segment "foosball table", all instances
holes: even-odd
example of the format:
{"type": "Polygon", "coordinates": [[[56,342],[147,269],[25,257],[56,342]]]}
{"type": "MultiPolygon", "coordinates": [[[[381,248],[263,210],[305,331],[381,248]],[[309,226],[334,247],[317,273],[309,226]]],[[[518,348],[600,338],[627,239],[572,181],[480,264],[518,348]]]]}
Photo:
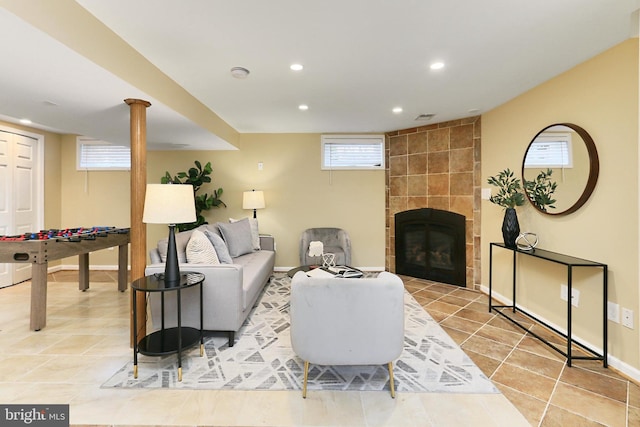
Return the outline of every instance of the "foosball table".
{"type": "Polygon", "coordinates": [[[59,230],[42,230],[36,233],[28,233],[12,236],[0,236],[0,263],[32,263],[31,296],[30,329],[37,331],[46,326],[47,277],[49,261],[57,260],[68,257],[78,255],[79,259],[79,290],[86,291],[89,287],[89,253],[103,249],[118,246],[118,290],[122,292],[126,291],[128,283],[128,245],[130,241],[129,229],[112,227],[90,227],[59,230]]]}

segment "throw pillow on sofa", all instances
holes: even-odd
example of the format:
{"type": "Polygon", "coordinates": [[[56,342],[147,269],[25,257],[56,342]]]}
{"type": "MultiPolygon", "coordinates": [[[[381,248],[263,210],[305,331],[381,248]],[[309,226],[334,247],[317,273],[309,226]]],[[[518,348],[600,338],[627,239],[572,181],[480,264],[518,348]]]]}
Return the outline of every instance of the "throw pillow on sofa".
{"type": "MultiPolygon", "coordinates": [[[[178,260],[179,263],[186,263],[186,246],[190,238],[191,232],[187,231],[188,232],[179,232],[175,234],[176,243],[178,260]]],[[[158,241],[157,246],[158,251],[160,258],[163,263],[166,262],[167,249],[168,243],[168,239],[166,237],[158,241]]],[[[202,225],[195,229],[204,232],[206,225],[202,225]]]]}
{"type": "MultiPolygon", "coordinates": [[[[257,251],[261,249],[260,244],[260,237],[258,224],[258,220],[255,218],[243,218],[248,220],[250,226],[251,232],[253,249],[257,251]]],[[[242,220],[232,218],[228,218],[230,223],[234,223],[242,220]]]]}
{"type": "Polygon", "coordinates": [[[186,247],[186,258],[188,263],[193,264],[220,264],[220,262],[215,249],[212,243],[204,233],[198,230],[194,230],[191,235],[186,247]]]}
{"type": "Polygon", "coordinates": [[[214,247],[217,254],[219,260],[221,264],[232,264],[233,262],[230,255],[227,247],[223,239],[217,234],[207,229],[204,233],[210,241],[214,247]]]}
{"type": "Polygon", "coordinates": [[[253,252],[253,246],[251,233],[251,229],[249,223],[248,218],[232,223],[217,223],[219,229],[229,250],[229,254],[233,258],[249,253],[253,252]]]}

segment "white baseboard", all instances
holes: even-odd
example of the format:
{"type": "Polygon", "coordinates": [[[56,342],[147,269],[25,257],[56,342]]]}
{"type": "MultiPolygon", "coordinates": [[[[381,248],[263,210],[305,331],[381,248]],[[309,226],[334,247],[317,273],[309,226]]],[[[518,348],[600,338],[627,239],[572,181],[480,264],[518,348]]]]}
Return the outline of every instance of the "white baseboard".
{"type": "MultiPolygon", "coordinates": [[[[118,265],[90,265],[88,270],[92,270],[109,271],[118,270],[118,265]]],[[[79,264],[72,264],[70,265],[60,265],[56,271],[63,270],[79,270],[79,264]]],[[[51,268],[47,271],[52,272],[51,268]]],[[[130,266],[127,267],[130,269],[130,266]]]]}
{"type": "MultiPolygon", "coordinates": [[[[609,354],[607,356],[608,365],[634,381],[640,382],[640,370],[632,366],[609,354]]],[[[574,340],[584,346],[598,353],[602,353],[602,348],[591,343],[577,336],[573,335],[574,340]]],[[[512,304],[512,300],[492,290],[492,298],[504,305],[508,305],[512,304]]],[[[561,332],[566,334],[566,329],[554,324],[546,319],[538,316],[537,317],[542,321],[561,332]]],[[[482,292],[488,295],[489,291],[488,287],[482,285],[480,289],[482,292]]],[[[520,308],[520,305],[516,304],[516,307],[520,308]]]]}
{"type": "MultiPolygon", "coordinates": [[[[64,269],[61,265],[57,265],[55,266],[49,266],[47,270],[47,273],[53,273],[58,271],[62,271],[64,269]]],[[[77,270],[77,267],[76,268],[77,270]]]]}

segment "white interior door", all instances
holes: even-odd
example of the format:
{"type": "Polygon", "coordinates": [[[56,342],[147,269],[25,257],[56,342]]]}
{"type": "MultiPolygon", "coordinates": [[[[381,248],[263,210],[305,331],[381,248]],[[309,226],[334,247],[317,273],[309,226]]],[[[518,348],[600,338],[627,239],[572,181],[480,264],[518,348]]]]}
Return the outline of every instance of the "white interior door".
{"type": "MultiPolygon", "coordinates": [[[[13,152],[14,167],[13,172],[14,229],[16,234],[20,234],[39,231],[37,220],[37,204],[36,195],[37,191],[35,175],[36,158],[37,150],[37,140],[21,135],[14,135],[13,152]]],[[[31,278],[31,263],[16,263],[12,264],[13,272],[13,283],[18,283],[31,278]]]]}
{"type": "MultiPolygon", "coordinates": [[[[13,186],[12,180],[13,174],[11,170],[10,160],[11,156],[10,151],[11,145],[9,139],[11,134],[4,132],[0,132],[0,235],[6,235],[10,234],[10,227],[12,222],[11,207],[12,190],[13,186]]],[[[4,264],[0,263],[0,287],[13,284],[13,269],[11,264],[4,264]]]]}
{"type": "MultiPolygon", "coordinates": [[[[0,235],[12,235],[38,231],[40,226],[43,208],[40,197],[41,191],[39,187],[39,169],[40,165],[38,161],[39,149],[39,139],[32,137],[8,132],[0,131],[0,182],[2,182],[0,189],[0,235]]],[[[31,263],[14,263],[12,264],[0,264],[0,286],[5,286],[31,279],[31,263]]]]}

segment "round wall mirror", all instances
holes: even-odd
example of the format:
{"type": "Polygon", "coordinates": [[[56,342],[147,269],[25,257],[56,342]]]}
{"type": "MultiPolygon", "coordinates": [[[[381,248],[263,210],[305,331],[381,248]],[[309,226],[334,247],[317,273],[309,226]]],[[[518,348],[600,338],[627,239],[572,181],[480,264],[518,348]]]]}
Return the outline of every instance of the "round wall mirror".
{"type": "Polygon", "coordinates": [[[586,202],[594,190],[599,172],[599,160],[594,141],[588,133],[581,127],[570,123],[560,123],[551,125],[541,130],[528,145],[522,164],[522,178],[526,196],[530,203],[540,212],[550,215],[566,215],[574,212],[586,202]]]}

